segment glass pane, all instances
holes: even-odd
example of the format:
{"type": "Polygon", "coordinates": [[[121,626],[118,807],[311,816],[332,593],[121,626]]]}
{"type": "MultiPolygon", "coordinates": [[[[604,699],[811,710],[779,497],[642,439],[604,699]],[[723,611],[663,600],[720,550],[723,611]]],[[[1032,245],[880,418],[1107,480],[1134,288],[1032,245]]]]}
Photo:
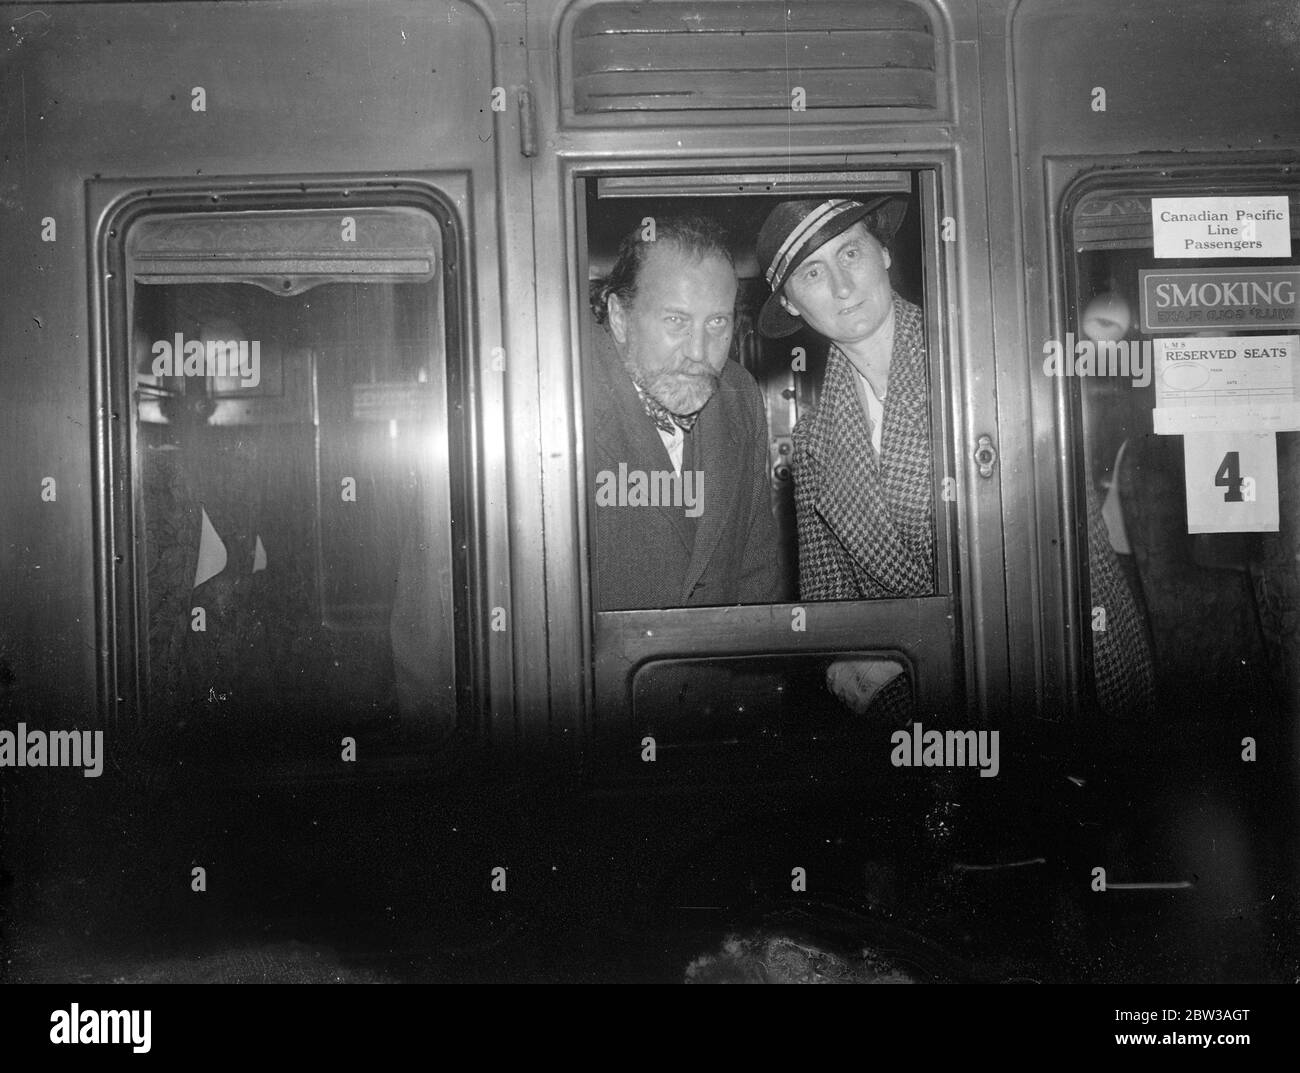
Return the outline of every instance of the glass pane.
{"type": "Polygon", "coordinates": [[[879,653],[838,653],[834,655],[768,655],[752,658],[654,661],[640,668],[633,681],[633,704],[638,734],[651,734],[660,748],[734,741],[755,742],[779,737],[798,739],[841,729],[845,732],[905,723],[914,713],[910,668],[879,653]]]}
{"type": "MultiPolygon", "coordinates": [[[[1300,697],[1300,678],[1296,675],[1300,500],[1296,430],[1280,431],[1262,449],[1277,469],[1278,487],[1267,482],[1279,515],[1266,531],[1239,531],[1242,521],[1222,513],[1207,525],[1198,520],[1201,510],[1234,495],[1227,469],[1214,476],[1238,441],[1202,432],[1157,435],[1153,416],[1161,377],[1155,364],[1163,340],[1178,340],[1190,352],[1225,349],[1222,340],[1253,340],[1258,347],[1296,339],[1294,296],[1247,287],[1263,270],[1297,264],[1293,258],[1155,258],[1148,197],[1093,195],[1075,216],[1078,300],[1065,351],[1077,363],[1091,348],[1111,347],[1116,360],[1100,357],[1076,379],[1081,396],[1085,481],[1089,512],[1088,560],[1092,610],[1106,608],[1104,632],[1093,625],[1092,642],[1098,698],[1103,710],[1118,714],[1149,711],[1154,694],[1168,710],[1189,716],[1276,711],[1300,697]],[[1213,456],[1201,487],[1189,491],[1187,465],[1209,451],[1213,456]],[[1143,287],[1143,273],[1161,272],[1163,291],[1143,287]]],[[[1211,407],[1230,401],[1227,394],[1204,396],[1211,407]]]]}
{"type": "Polygon", "coordinates": [[[455,714],[454,567],[449,490],[447,408],[442,293],[434,283],[316,281],[303,261],[288,294],[260,282],[135,284],[132,294],[135,385],[136,510],[149,706],[161,718],[242,717],[261,723],[394,718],[408,713],[450,724],[455,714]]]}
{"type": "MultiPolygon", "coordinates": [[[[791,335],[764,334],[763,310],[773,297],[759,249],[759,234],[773,209],[809,195],[716,194],[705,199],[664,196],[599,197],[596,182],[587,187],[588,258],[595,314],[588,318],[584,365],[588,438],[588,490],[594,597],[598,611],[777,602],[915,597],[937,594],[934,457],[942,438],[931,426],[933,369],[925,327],[920,198],[911,174],[909,192],[897,191],[900,173],[890,173],[893,195],[871,190],[817,191],[808,204],[861,201],[874,209],[888,195],[894,211],[861,216],[804,251],[808,259],[866,227],[881,269],[869,278],[859,275],[831,304],[878,307],[893,331],[872,336],[877,350],[860,345],[858,326],[840,334],[836,319],[798,320],[791,335]],[[684,247],[667,222],[684,215],[704,218],[720,228],[733,256],[722,274],[735,276],[734,304],[718,299],[731,317],[729,358],[711,397],[674,399],[654,383],[654,369],[677,360],[695,344],[659,335],[650,305],[698,296],[706,281],[694,281],[680,297],[643,287],[657,257],[674,259],[666,286],[700,270],[702,246],[684,247]],[[633,336],[620,340],[601,283],[626,280],[621,250],[651,219],[657,227],[626,303],[633,336]],[[707,454],[718,424],[727,422],[733,441],[721,458],[707,454]],[[671,492],[681,472],[681,501],[655,496],[656,478],[671,492]],[[736,510],[735,487],[764,509],[736,510]],[[703,477],[703,502],[696,505],[688,474],[703,477]],[[746,420],[761,403],[762,417],[754,430],[746,420]],[[756,583],[754,560],[772,565],[756,583]]],[[[685,355],[691,369],[705,359],[685,355]]]]}

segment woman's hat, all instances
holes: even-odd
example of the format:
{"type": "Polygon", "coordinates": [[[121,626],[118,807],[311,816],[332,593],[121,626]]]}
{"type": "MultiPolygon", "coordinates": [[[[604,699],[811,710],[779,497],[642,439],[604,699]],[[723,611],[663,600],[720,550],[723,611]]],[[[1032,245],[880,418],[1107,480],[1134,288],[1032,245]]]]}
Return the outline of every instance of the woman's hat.
{"type": "Polygon", "coordinates": [[[789,335],[804,326],[803,320],[789,313],[779,302],[782,289],[794,270],[815,250],[862,219],[874,237],[885,247],[891,242],[906,212],[908,203],[906,195],[890,194],[865,202],[843,199],[786,201],[776,206],[764,222],[757,240],[757,260],[773,292],[761,308],[757,329],[766,337],[777,338],[789,335]]]}

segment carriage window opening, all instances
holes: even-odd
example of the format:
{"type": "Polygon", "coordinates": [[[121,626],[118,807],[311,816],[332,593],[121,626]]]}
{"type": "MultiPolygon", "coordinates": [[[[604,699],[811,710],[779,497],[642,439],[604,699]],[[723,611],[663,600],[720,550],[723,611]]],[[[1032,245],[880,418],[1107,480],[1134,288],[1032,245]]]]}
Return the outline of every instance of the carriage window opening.
{"type": "Polygon", "coordinates": [[[936,172],[918,169],[780,174],[615,175],[580,183],[590,304],[580,335],[586,454],[586,491],[598,706],[606,723],[663,721],[661,732],[681,744],[718,744],[765,732],[815,734],[819,718],[890,720],[961,703],[950,525],[940,497],[945,457],[946,383],[934,318],[941,301],[936,172]]]}
{"type": "Polygon", "coordinates": [[[1295,424],[1270,423],[1271,386],[1239,380],[1223,362],[1243,364],[1247,354],[1275,353],[1295,405],[1300,403],[1300,379],[1295,379],[1297,332],[1297,194],[1283,185],[1273,189],[1094,191],[1080,200],[1071,217],[1073,295],[1062,353],[1077,396],[1080,436],[1076,441],[1086,513],[1080,510],[1081,548],[1087,555],[1091,658],[1098,705],[1107,714],[1179,713],[1180,717],[1277,712],[1300,695],[1295,618],[1300,589],[1297,573],[1300,461],[1295,424]],[[1151,197],[1289,195],[1293,240],[1291,257],[1157,257],[1153,241],[1151,197]],[[1242,426],[1217,408],[1249,399],[1265,405],[1242,426]],[[1196,360],[1165,362],[1165,354],[1189,355],[1196,360]]]}
{"type": "Polygon", "coordinates": [[[759,176],[687,177],[688,198],[673,189],[676,176],[619,176],[586,184],[587,261],[593,309],[585,314],[583,372],[588,441],[592,587],[596,611],[808,601],[915,598],[942,592],[935,533],[942,437],[935,434],[934,355],[927,335],[922,200],[914,172],[812,175],[803,189],[780,195],[759,176]],[[714,227],[731,255],[717,257],[714,227]],[[780,296],[768,280],[775,260],[780,296]],[[651,227],[668,227],[647,242],[651,227]],[[627,254],[639,242],[650,252],[627,254]]]}
{"type": "Polygon", "coordinates": [[[261,726],[339,719],[355,722],[412,719],[422,729],[451,726],[457,714],[455,614],[463,610],[464,565],[454,549],[451,458],[460,432],[448,420],[449,360],[439,227],[432,217],[414,210],[349,208],[347,213],[315,211],[148,217],[127,236],[131,330],[140,659],[151,717],[181,723],[206,710],[261,726]]]}

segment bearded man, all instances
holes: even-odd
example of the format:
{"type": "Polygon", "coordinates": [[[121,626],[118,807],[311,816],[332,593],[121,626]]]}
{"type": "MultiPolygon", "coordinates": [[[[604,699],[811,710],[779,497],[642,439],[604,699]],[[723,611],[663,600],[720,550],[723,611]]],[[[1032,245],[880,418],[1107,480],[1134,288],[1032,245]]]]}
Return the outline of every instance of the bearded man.
{"type": "Polygon", "coordinates": [[[588,498],[593,526],[593,596],[598,611],[779,602],[788,594],[779,567],[777,529],[771,504],[767,421],[760,391],[752,376],[728,356],[734,328],[737,285],[733,257],[724,231],[710,218],[688,216],[655,219],[652,230],[639,227],[623,240],[611,275],[593,285],[591,303],[598,325],[594,360],[589,365],[588,419],[592,446],[588,467],[588,498]]]}

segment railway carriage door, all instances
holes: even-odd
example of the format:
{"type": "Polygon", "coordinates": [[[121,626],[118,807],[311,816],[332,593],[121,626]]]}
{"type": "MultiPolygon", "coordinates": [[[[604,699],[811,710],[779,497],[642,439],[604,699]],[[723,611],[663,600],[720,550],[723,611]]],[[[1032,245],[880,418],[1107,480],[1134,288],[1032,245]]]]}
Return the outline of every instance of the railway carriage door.
{"type": "Polygon", "coordinates": [[[472,688],[482,730],[513,739],[516,710],[545,695],[545,601],[529,598],[544,573],[529,511],[540,496],[533,456],[537,422],[529,212],[529,164],[518,148],[527,123],[515,101],[525,61],[515,26],[526,6],[441,0],[323,1],[256,3],[65,3],[55,13],[12,9],[13,32],[4,49],[0,226],[11,257],[6,308],[39,311],[3,325],[8,349],[40,345],[1,373],[8,395],[35,402],[5,438],[20,488],[40,479],[37,458],[60,458],[58,507],[19,514],[4,541],[41,550],[29,574],[10,570],[3,597],[20,610],[17,648],[3,637],[0,676],[15,667],[23,706],[50,695],[70,714],[99,708],[108,725],[129,726],[136,710],[166,711],[178,690],[199,696],[195,727],[237,726],[208,717],[243,705],[257,725],[273,726],[280,714],[381,724],[401,711],[410,682],[395,664],[420,662],[437,685],[423,696],[446,718],[446,692],[472,688]],[[403,612],[408,542],[422,555],[419,606],[403,612]],[[508,632],[487,627],[497,610],[511,615],[508,632]],[[231,375],[227,345],[246,374],[231,375]],[[184,351],[202,347],[204,369],[184,351]]]}
{"type": "Polygon", "coordinates": [[[15,153],[3,173],[23,177],[16,235],[48,212],[78,243],[58,245],[58,272],[33,259],[27,276],[50,310],[50,344],[66,361],[88,350],[93,376],[82,377],[51,361],[35,375],[61,411],[94,415],[76,485],[88,491],[67,529],[96,535],[42,570],[63,584],[56,620],[77,622],[82,643],[60,647],[88,654],[78,683],[119,726],[190,711],[189,727],[254,727],[345,722],[375,733],[460,723],[509,742],[545,682],[544,602],[526,595],[543,573],[528,517],[540,494],[527,445],[512,462],[513,439],[536,442],[532,293],[528,182],[515,95],[524,61],[509,28],[524,6],[389,0],[360,9],[349,0],[315,3],[306,27],[301,4],[273,0],[260,4],[73,4],[37,19],[5,71],[9,99],[9,131],[35,116],[33,100],[60,101],[59,119],[15,153]],[[509,629],[492,631],[491,620],[509,614],[509,629]]]}
{"type": "MultiPolygon", "coordinates": [[[[557,383],[577,382],[570,405],[580,429],[571,515],[586,537],[577,562],[552,561],[547,585],[583,592],[584,650],[572,652],[591,671],[590,719],[597,739],[620,743],[654,737],[657,747],[690,749],[726,741],[756,743],[816,736],[829,727],[853,730],[852,710],[866,707],[880,666],[896,668],[887,685],[905,699],[894,711],[965,727],[979,725],[985,711],[1002,715],[1006,659],[1000,516],[991,354],[979,112],[957,101],[978,78],[970,53],[950,47],[974,32],[925,4],[883,0],[864,4],[572,4],[557,27],[558,112],[543,115],[563,149],[553,171],[539,168],[533,182],[538,206],[554,201],[559,212],[537,212],[537,250],[568,248],[574,254],[567,297],[554,276],[539,272],[539,317],[552,304],[573,314],[540,332],[542,363],[554,363],[557,383]],[[667,572],[667,559],[648,553],[639,562],[600,542],[600,511],[639,510],[630,486],[642,467],[609,454],[598,430],[610,403],[596,386],[607,333],[588,309],[588,289],[613,266],[621,239],[637,228],[679,213],[706,213],[732,234],[738,287],[732,357],[763,399],[763,474],[788,598],[770,603],[743,602],[701,586],[657,603],[610,603],[602,594],[602,571],[667,572]],[[828,342],[809,330],[788,339],[768,340],[755,329],[759,309],[770,293],[754,244],[767,213],[787,199],[872,200],[889,194],[906,203],[904,222],[891,248],[891,286],[915,313],[924,368],[913,428],[924,486],[915,503],[932,518],[925,535],[930,577],[922,588],[866,586],[858,598],[819,598],[817,586],[800,577],[792,433],[838,390],[827,383],[828,342]],[[980,435],[989,447],[975,460],[980,435]]],[[[731,489],[708,480],[703,508],[723,509],[731,489]]],[[[728,532],[715,555],[735,556],[744,533],[728,532]]],[[[555,440],[544,453],[562,459],[569,446],[555,440]]]]}
{"type": "Polygon", "coordinates": [[[1105,868],[1108,887],[1132,893],[1097,898],[1088,908],[1111,947],[1148,960],[1166,978],[1257,978],[1270,961],[1289,979],[1294,966],[1297,643],[1300,502],[1297,498],[1297,218],[1300,214],[1295,168],[1300,101],[1295,92],[1295,6],[1287,0],[1248,0],[1226,11],[1214,3],[1144,4],[1140,16],[1124,0],[984,0],[982,51],[990,147],[990,203],[1009,226],[993,230],[1007,285],[997,291],[1000,383],[1005,457],[1023,458],[1025,479],[1006,486],[1007,515],[1032,519],[1032,538],[1008,547],[1012,650],[1032,657],[1014,669],[1020,692],[1037,695],[1042,713],[1077,720],[1097,773],[1084,792],[1096,818],[1083,861],[1105,868]],[[1150,667],[1155,701],[1091,719],[1089,695],[1104,696],[1107,669],[1124,657],[1141,656],[1150,667]],[[1128,589],[1131,611],[1118,617],[1109,595],[1128,589]],[[1016,164],[998,174],[995,159],[1016,164]]]}
{"type": "Polygon", "coordinates": [[[1033,538],[1008,548],[1013,650],[1036,655],[1013,669],[1019,690],[1038,693],[1044,714],[1079,714],[1093,693],[1103,709],[1122,716],[1152,709],[1120,691],[1107,703],[1108,678],[1125,660],[1146,662],[1159,714],[1178,719],[1295,708],[1296,688],[1294,478],[1296,320],[1292,296],[1296,223],[1294,41],[1292,4],[1264,0],[1242,6],[1220,36],[1221,13],[1208,4],[1153,8],[1150,18],[1128,22],[1126,6],[1114,0],[1083,6],[1055,0],[989,4],[984,52],[986,111],[1009,110],[988,158],[1019,161],[1019,171],[989,177],[991,211],[1018,226],[995,229],[998,259],[1022,268],[998,292],[999,362],[1005,455],[1025,458],[1025,479],[1007,490],[1008,514],[1033,518],[1033,538]]]}

